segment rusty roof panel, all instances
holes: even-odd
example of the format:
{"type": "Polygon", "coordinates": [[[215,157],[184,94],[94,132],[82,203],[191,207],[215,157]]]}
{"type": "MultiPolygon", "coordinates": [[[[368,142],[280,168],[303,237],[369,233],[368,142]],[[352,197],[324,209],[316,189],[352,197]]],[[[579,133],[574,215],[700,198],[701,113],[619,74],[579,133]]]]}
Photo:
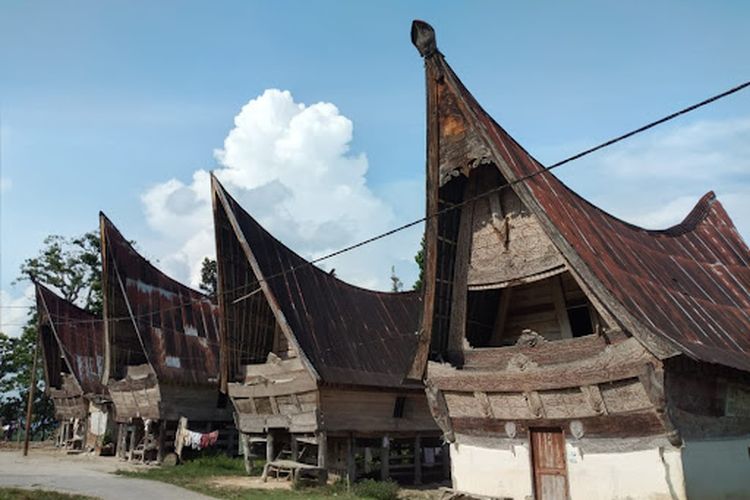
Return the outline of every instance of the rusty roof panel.
{"type": "MultiPolygon", "coordinates": [[[[493,160],[507,180],[512,181],[530,175],[534,176],[511,186],[540,220],[547,233],[569,263],[588,283],[602,302],[621,311],[618,319],[633,325],[641,325],[673,351],[678,351],[700,360],[750,371],[750,251],[712,191],[703,196],[683,222],[665,230],[648,230],[623,221],[605,212],[582,198],[550,173],[489,116],[463,85],[438,51],[427,52],[428,74],[440,74],[439,80],[427,84],[442,86],[458,97],[458,105],[428,110],[439,114],[440,134],[452,134],[442,125],[450,121],[442,114],[459,113],[469,128],[483,137],[493,160]]],[[[415,22],[417,35],[429,38],[431,29],[423,23],[415,22]]],[[[440,168],[442,159],[430,168],[440,168]]]]}
{"type": "Polygon", "coordinates": [[[63,356],[68,367],[83,392],[87,394],[106,394],[106,389],[101,383],[104,361],[104,333],[101,319],[64,299],[37,282],[36,287],[37,310],[40,326],[50,326],[41,329],[42,335],[51,334],[52,338],[42,340],[44,346],[48,346],[50,342],[56,342],[60,351],[45,349],[45,373],[60,360],[48,359],[52,352],[57,352],[63,356]]]}
{"type": "Polygon", "coordinates": [[[103,247],[105,266],[114,265],[114,279],[105,279],[103,285],[107,294],[124,292],[127,307],[115,311],[105,312],[105,320],[130,322],[136,326],[148,360],[154,369],[160,382],[184,384],[216,384],[218,379],[218,307],[205,295],[182,284],[167,276],[139,254],[110,221],[102,215],[103,237],[107,240],[103,247]]]}
{"type": "Polygon", "coordinates": [[[400,387],[413,356],[421,306],[419,294],[412,292],[390,293],[369,290],[349,284],[310,264],[270,234],[215,182],[229,206],[224,209],[232,213],[260,268],[261,276],[257,279],[265,279],[299,345],[324,382],[373,386],[400,387]]]}

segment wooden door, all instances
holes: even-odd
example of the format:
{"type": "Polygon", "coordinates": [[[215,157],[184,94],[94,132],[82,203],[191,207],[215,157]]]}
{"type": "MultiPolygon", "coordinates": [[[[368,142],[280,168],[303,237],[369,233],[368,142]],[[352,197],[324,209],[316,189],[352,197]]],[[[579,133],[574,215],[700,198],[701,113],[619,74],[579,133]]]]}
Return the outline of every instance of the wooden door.
{"type": "Polygon", "coordinates": [[[535,496],[535,500],[568,500],[568,485],[565,450],[565,439],[561,429],[530,429],[532,460],[535,496]]]}

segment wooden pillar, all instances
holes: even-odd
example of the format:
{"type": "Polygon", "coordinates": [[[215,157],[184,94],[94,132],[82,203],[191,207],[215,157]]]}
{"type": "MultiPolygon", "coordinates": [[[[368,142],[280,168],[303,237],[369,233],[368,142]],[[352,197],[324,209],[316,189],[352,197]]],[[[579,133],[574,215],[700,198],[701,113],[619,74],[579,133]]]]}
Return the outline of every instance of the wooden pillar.
{"type": "Polygon", "coordinates": [[[166,438],[167,424],[166,420],[162,419],[159,424],[158,448],[157,449],[157,461],[160,465],[162,463],[165,455],[165,442],[166,438]]]}
{"type": "Polygon", "coordinates": [[[450,455],[449,451],[450,447],[447,443],[442,445],[442,454],[441,452],[442,457],[443,477],[445,479],[451,478],[451,472],[450,455]]]}
{"type": "Polygon", "coordinates": [[[137,444],[137,425],[133,424],[129,426],[130,430],[130,435],[128,455],[128,459],[129,461],[133,459],[133,455],[135,448],[137,444]]]}
{"type": "Polygon", "coordinates": [[[223,431],[227,436],[227,452],[228,456],[232,457],[236,456],[236,450],[237,452],[235,438],[237,432],[234,428],[227,426],[223,431]]]}
{"type": "Polygon", "coordinates": [[[318,458],[317,456],[318,467],[322,470],[320,471],[319,482],[324,485],[327,481],[327,435],[325,431],[321,431],[316,433],[317,440],[318,444],[318,458]]]}
{"type": "Polygon", "coordinates": [[[414,485],[420,485],[422,481],[422,470],[421,437],[417,434],[414,441],[414,485]]]}
{"type": "Polygon", "coordinates": [[[349,488],[356,480],[356,473],[355,450],[355,439],[352,433],[347,437],[347,481],[349,488]]]}
{"type": "Polygon", "coordinates": [[[266,448],[266,462],[268,463],[272,462],[275,458],[274,447],[274,437],[272,431],[268,431],[267,435],[266,448]]]}
{"type": "Polygon", "coordinates": [[[250,436],[244,433],[240,433],[240,438],[242,446],[244,465],[247,474],[250,475],[252,474],[253,464],[253,460],[251,455],[251,451],[250,436]]]}
{"type": "Polygon", "coordinates": [[[299,447],[297,438],[295,434],[291,434],[290,437],[291,458],[293,461],[297,461],[299,457],[299,447]]]}
{"type": "Polygon", "coordinates": [[[390,454],[390,441],[387,435],[382,438],[381,455],[381,480],[386,481],[390,476],[389,466],[390,454]]]}

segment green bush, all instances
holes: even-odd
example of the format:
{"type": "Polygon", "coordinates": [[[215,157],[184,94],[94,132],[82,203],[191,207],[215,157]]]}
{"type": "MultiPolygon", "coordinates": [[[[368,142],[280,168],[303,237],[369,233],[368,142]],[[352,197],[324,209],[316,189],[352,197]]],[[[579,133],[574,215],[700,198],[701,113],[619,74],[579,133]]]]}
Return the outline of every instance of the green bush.
{"type": "Polygon", "coordinates": [[[385,481],[378,481],[370,479],[367,479],[355,484],[353,489],[355,494],[360,497],[378,500],[398,500],[399,487],[397,483],[391,480],[385,481]]]}

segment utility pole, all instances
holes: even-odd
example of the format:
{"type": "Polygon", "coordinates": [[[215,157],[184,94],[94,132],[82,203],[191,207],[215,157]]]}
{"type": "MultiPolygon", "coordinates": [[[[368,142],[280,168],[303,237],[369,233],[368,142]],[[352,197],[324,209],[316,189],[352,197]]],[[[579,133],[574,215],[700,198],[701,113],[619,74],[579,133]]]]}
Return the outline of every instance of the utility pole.
{"type": "Polygon", "coordinates": [[[28,456],[30,431],[34,396],[36,385],[36,378],[37,362],[39,343],[40,338],[38,330],[37,333],[37,338],[35,344],[33,357],[32,370],[31,374],[26,416],[23,456],[28,456]]]}

